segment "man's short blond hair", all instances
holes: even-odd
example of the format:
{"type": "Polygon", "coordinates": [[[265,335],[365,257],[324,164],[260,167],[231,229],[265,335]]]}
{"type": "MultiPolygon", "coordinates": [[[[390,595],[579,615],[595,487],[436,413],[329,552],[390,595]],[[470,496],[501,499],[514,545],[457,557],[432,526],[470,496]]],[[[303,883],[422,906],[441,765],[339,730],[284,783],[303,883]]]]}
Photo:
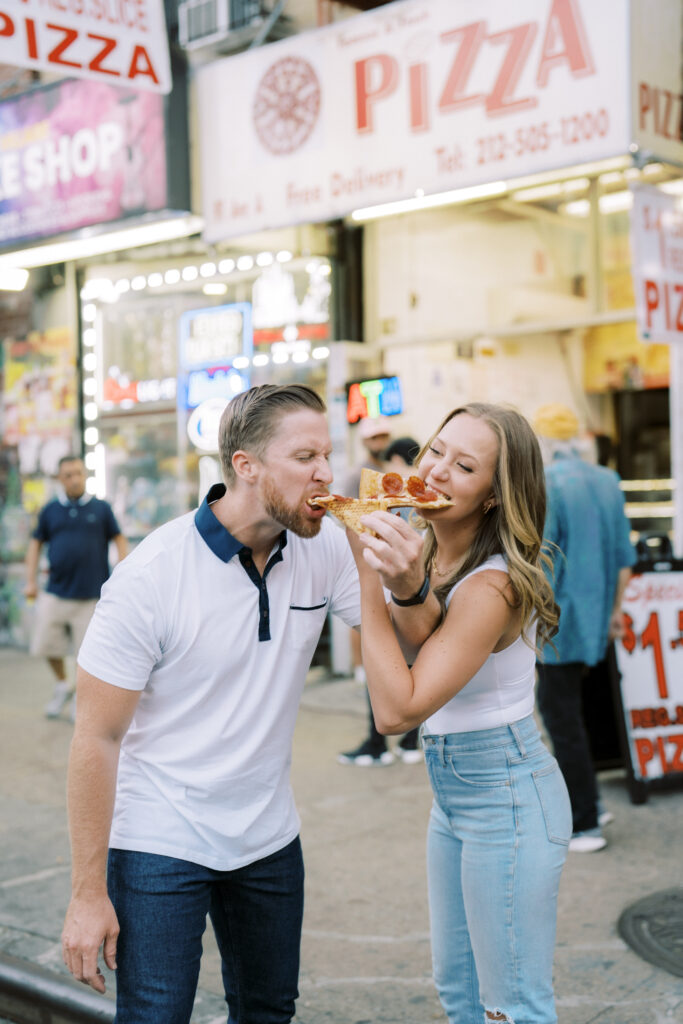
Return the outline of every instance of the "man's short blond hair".
{"type": "Polygon", "coordinates": [[[237,451],[243,450],[251,452],[261,459],[270,441],[277,432],[280,420],[286,414],[306,409],[323,414],[327,411],[324,401],[315,391],[307,386],[298,384],[286,385],[275,385],[267,384],[251,388],[232,399],[222,415],[219,427],[219,455],[224,479],[228,489],[235,485],[236,476],[231,460],[237,451]]]}

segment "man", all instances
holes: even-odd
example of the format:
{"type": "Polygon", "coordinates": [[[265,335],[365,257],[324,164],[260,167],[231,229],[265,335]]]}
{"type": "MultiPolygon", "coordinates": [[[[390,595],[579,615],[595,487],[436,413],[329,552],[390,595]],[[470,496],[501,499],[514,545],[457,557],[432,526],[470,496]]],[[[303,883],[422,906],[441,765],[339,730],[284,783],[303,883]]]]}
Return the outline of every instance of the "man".
{"type": "Polygon", "coordinates": [[[609,812],[600,812],[597,781],[582,711],[582,679],[587,669],[605,658],[609,642],[623,634],[622,598],[636,558],[629,536],[630,530],[617,474],[605,467],[589,464],[578,455],[578,419],[570,408],[555,403],[538,409],[534,424],[545,458],[548,505],[544,537],[553,561],[555,598],[560,610],[559,631],[538,665],[538,706],[568,788],[572,805],[573,827],[570,851],[585,853],[595,852],[607,846],[600,827],[612,818],[609,812]]]}
{"type": "MultiPolygon", "coordinates": [[[[365,739],[355,748],[337,754],[338,763],[355,765],[361,767],[384,766],[394,763],[397,754],[405,764],[415,764],[424,760],[419,738],[419,727],[412,729],[399,740],[394,752],[389,749],[386,737],[378,732],[368,693],[368,731],[365,739]]],[[[413,463],[420,450],[420,445],[413,437],[405,436],[392,440],[383,453],[382,468],[388,472],[396,472],[403,476],[410,475],[413,463]]],[[[360,635],[355,632],[352,636],[352,651],[356,652],[361,669],[360,645],[355,640],[360,635]]],[[[409,521],[413,511],[412,509],[402,509],[399,514],[409,521]]]]}
{"type": "MultiPolygon", "coordinates": [[[[224,485],[214,485],[200,508],[156,530],[140,544],[108,581],[79,655],[79,713],[71,751],[68,783],[74,889],[63,932],[64,960],[74,976],[102,992],[105,986],[96,962],[101,944],[106,965],[117,968],[117,1024],[187,1024],[192,1013],[207,912],[217,935],[231,1024],[287,1024],[295,1013],[303,900],[303,863],[289,773],[294,722],[307,671],[328,611],[338,615],[352,628],[360,623],[358,577],[345,535],[307,502],[328,489],[330,444],[323,401],[307,387],[263,385],[235,397],[224,412],[218,433],[224,485]]],[[[418,630],[434,628],[419,605],[412,620],[418,630]]]]}
{"type": "Polygon", "coordinates": [[[358,463],[345,477],[343,483],[343,494],[352,497],[357,497],[360,484],[361,468],[367,468],[383,472],[385,468],[383,456],[390,440],[390,423],[387,417],[378,416],[373,418],[367,417],[361,419],[358,425],[358,432],[364,450],[358,463]]]}
{"type": "Polygon", "coordinates": [[[115,542],[119,561],[127,554],[127,544],[109,504],[85,492],[86,473],[83,461],[78,456],[68,455],[61,458],[58,465],[58,496],[43,507],[27,551],[25,597],[33,600],[38,594],[37,574],[42,546],[48,544],[49,574],[46,589],[39,597],[31,649],[33,655],[46,657],[56,679],[53,697],[44,709],[47,718],[56,718],[73,697],[75,685],[67,681],[65,659],[71,642],[74,654],[78,652],[103,584],[110,574],[108,552],[110,540],[115,542]]]}

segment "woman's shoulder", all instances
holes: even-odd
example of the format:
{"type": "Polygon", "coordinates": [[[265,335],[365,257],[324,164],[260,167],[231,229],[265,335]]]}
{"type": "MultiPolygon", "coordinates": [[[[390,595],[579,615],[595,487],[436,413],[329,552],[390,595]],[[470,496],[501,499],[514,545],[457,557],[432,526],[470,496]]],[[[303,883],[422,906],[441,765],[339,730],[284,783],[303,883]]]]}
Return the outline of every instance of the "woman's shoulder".
{"type": "Polygon", "coordinates": [[[503,554],[495,554],[490,556],[483,562],[469,571],[466,575],[456,582],[447,597],[446,602],[447,605],[457,590],[469,583],[468,590],[473,586],[479,587],[484,586],[490,581],[494,582],[494,577],[484,577],[482,573],[501,574],[508,576],[507,560],[503,554]]]}

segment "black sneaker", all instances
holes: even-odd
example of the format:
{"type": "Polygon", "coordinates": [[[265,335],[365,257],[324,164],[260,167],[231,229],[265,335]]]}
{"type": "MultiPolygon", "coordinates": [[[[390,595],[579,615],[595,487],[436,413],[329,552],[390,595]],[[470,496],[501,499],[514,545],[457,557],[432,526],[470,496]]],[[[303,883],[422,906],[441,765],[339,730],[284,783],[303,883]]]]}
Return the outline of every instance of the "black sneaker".
{"type": "Polygon", "coordinates": [[[338,754],[337,759],[340,764],[354,764],[358,766],[384,766],[392,764],[395,759],[394,755],[389,749],[379,750],[372,744],[370,740],[366,740],[357,748],[351,751],[338,754]]]}

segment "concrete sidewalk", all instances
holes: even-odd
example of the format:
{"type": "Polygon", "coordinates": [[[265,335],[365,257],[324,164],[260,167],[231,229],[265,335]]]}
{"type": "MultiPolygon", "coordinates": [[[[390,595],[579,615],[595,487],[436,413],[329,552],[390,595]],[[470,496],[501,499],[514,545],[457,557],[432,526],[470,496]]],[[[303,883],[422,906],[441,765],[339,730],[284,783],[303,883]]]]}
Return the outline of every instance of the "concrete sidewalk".
{"type": "MultiPolygon", "coordinates": [[[[425,1024],[445,1021],[431,981],[425,874],[425,833],[431,797],[423,765],[364,769],[336,764],[336,752],[354,746],[365,734],[365,692],[350,680],[331,680],[312,672],[306,688],[296,733],[292,777],[301,817],[307,881],[298,1024],[425,1024]]],[[[560,1024],[683,1024],[683,980],[641,960],[619,937],[615,926],[622,909],[644,896],[683,884],[683,790],[653,794],[644,806],[632,806],[621,772],[601,775],[604,802],[617,820],[608,828],[609,847],[596,855],[570,855],[562,880],[555,974],[560,1024]]],[[[69,852],[65,813],[64,777],[71,727],[67,720],[45,721],[41,711],[52,689],[48,666],[11,648],[0,653],[0,950],[63,972],[59,937],[69,890],[69,852]]],[[[218,955],[209,928],[193,1024],[226,1024],[218,955]]]]}

